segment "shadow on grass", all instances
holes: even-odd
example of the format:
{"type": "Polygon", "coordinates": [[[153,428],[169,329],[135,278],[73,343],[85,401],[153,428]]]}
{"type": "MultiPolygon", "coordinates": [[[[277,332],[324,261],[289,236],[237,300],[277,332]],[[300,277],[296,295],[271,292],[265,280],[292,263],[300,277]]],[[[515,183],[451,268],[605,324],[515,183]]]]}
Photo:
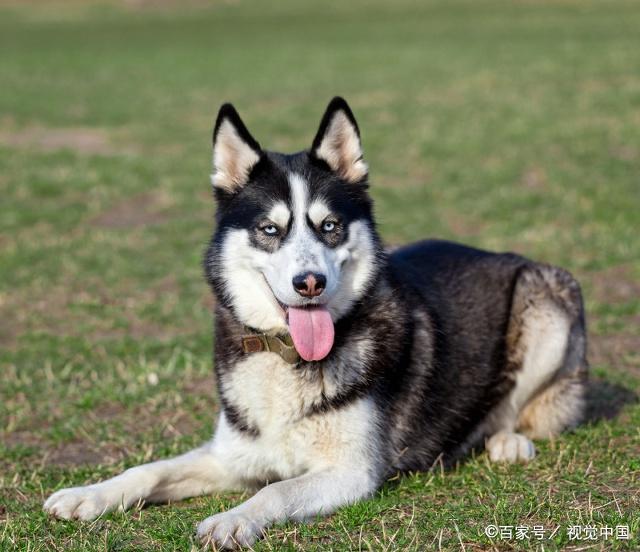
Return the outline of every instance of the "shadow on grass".
{"type": "Polygon", "coordinates": [[[595,423],[601,420],[610,420],[616,418],[620,412],[626,405],[634,403],[638,401],[638,394],[629,388],[600,379],[590,379],[587,395],[587,406],[586,423],[595,423]]]}

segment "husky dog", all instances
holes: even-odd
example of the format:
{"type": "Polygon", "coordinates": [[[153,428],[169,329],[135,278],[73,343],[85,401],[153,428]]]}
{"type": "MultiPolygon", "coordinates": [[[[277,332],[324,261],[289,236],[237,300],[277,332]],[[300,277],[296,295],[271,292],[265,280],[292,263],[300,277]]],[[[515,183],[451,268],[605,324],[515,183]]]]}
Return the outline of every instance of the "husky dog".
{"type": "Polygon", "coordinates": [[[201,541],[223,548],[252,545],[272,523],[313,518],[370,496],[393,473],[430,469],[437,462],[450,465],[474,447],[485,447],[491,461],[529,461],[535,456],[532,439],[547,438],[579,423],[583,414],[587,373],[585,325],[580,287],[568,272],[509,253],[495,254],[443,241],[424,241],[386,253],[376,231],[357,122],[345,100],[337,97],[330,102],[310,149],[291,155],[263,151],[229,103],[221,107],[213,133],[213,186],[217,203],[216,228],[205,257],[205,272],[215,295],[215,367],[221,410],[212,441],[179,457],[138,466],[102,483],[57,491],[45,502],[44,509],[58,517],[91,520],[106,512],[144,502],[165,502],[230,489],[260,489],[248,500],[230,510],[207,517],[196,529],[201,541]]]}

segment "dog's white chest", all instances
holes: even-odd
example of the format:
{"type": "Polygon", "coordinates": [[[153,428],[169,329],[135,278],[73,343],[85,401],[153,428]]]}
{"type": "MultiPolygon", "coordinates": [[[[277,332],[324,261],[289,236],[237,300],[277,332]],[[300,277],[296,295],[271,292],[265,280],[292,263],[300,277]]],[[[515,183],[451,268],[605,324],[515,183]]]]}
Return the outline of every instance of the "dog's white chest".
{"type": "Polygon", "coordinates": [[[370,447],[377,438],[375,408],[369,399],[358,399],[341,408],[309,415],[310,410],[323,399],[323,379],[320,373],[303,373],[274,354],[257,353],[249,356],[234,367],[232,373],[226,375],[222,387],[226,397],[246,422],[258,432],[256,436],[243,434],[232,427],[223,415],[220,421],[214,445],[218,450],[231,450],[242,458],[229,459],[231,463],[242,464],[246,470],[240,476],[249,479],[286,479],[335,462],[339,457],[348,458],[350,462],[363,462],[370,454],[370,447]]]}
{"type": "Polygon", "coordinates": [[[235,365],[231,373],[227,374],[222,382],[223,391],[230,402],[251,426],[266,434],[278,432],[296,422],[311,408],[322,401],[323,381],[320,373],[301,372],[297,367],[286,362],[274,353],[263,352],[251,354],[235,365]]]}

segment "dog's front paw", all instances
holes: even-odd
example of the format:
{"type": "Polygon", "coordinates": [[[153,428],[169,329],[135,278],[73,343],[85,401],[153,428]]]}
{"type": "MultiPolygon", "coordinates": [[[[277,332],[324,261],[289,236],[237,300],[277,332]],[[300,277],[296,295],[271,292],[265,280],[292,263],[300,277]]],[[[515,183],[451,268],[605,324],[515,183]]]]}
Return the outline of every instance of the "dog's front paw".
{"type": "Polygon", "coordinates": [[[90,521],[105,513],[110,511],[119,506],[119,503],[112,498],[105,490],[98,485],[88,485],[88,486],[63,489],[56,492],[47,499],[43,506],[45,511],[59,518],[66,519],[78,519],[86,521],[90,521]]]}
{"type": "Polygon", "coordinates": [[[214,546],[220,549],[235,549],[252,546],[256,541],[264,535],[265,525],[254,520],[241,513],[230,511],[221,513],[208,517],[199,524],[197,530],[197,535],[202,544],[214,546]]]}
{"type": "Polygon", "coordinates": [[[535,457],[535,448],[533,442],[521,434],[504,431],[500,431],[492,436],[486,443],[486,448],[489,454],[490,460],[494,462],[527,462],[535,457]]]}

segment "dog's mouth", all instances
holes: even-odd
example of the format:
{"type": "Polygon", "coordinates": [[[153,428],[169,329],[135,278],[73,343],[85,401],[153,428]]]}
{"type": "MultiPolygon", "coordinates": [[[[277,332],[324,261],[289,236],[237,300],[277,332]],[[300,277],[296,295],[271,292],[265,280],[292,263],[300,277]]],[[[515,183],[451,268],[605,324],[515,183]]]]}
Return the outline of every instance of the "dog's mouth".
{"type": "Polygon", "coordinates": [[[276,296],[265,277],[266,282],[274,298],[282,309],[295,348],[301,357],[307,361],[319,361],[325,358],[333,347],[335,335],[334,324],[328,309],[326,305],[314,304],[307,304],[300,306],[285,305],[276,296]]]}

